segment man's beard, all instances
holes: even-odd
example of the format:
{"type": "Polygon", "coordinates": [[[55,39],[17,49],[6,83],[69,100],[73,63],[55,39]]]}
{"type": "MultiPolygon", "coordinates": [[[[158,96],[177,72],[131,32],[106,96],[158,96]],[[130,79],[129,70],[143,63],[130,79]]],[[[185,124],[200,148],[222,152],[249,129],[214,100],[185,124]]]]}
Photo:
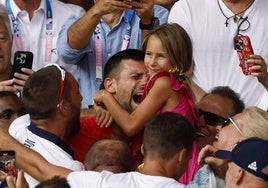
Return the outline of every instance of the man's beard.
{"type": "Polygon", "coordinates": [[[70,117],[69,124],[69,129],[67,130],[68,132],[68,138],[70,138],[74,136],[78,133],[79,133],[80,129],[80,109],[77,109],[73,104],[72,106],[72,110],[73,108],[71,119],[70,117]]]}

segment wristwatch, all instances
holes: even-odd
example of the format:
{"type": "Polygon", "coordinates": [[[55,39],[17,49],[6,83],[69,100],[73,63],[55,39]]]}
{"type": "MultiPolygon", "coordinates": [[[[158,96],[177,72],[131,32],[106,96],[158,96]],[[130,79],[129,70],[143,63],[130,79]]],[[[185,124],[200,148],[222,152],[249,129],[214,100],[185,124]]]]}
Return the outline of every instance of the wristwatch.
{"type": "Polygon", "coordinates": [[[143,24],[141,21],[141,19],[139,23],[140,29],[145,30],[151,30],[158,26],[159,26],[159,19],[156,17],[154,17],[151,22],[150,24],[143,24]]]}

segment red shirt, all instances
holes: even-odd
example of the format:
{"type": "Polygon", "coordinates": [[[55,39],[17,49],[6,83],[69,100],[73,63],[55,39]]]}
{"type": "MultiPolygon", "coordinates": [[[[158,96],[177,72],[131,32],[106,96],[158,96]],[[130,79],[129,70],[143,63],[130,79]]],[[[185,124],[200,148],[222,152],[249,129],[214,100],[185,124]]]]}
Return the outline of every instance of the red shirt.
{"type": "Polygon", "coordinates": [[[80,132],[73,137],[69,140],[68,141],[69,146],[72,148],[75,154],[75,159],[83,163],[84,163],[85,159],[85,155],[92,144],[101,139],[106,138],[113,136],[113,131],[109,128],[101,128],[97,125],[95,117],[91,117],[89,118],[85,118],[80,120],[80,132]]]}
{"type": "MultiPolygon", "coordinates": [[[[91,117],[89,118],[85,118],[80,120],[80,132],[69,140],[68,143],[69,145],[73,150],[75,154],[75,159],[83,163],[84,163],[85,159],[85,156],[89,148],[97,141],[106,138],[113,137],[115,136],[112,131],[111,127],[105,128],[101,128],[97,125],[95,117],[91,117]]],[[[143,135],[141,133],[137,135],[137,136],[133,138],[133,142],[130,144],[134,158],[134,168],[135,168],[142,163],[143,157],[143,156],[140,149],[141,148],[143,135]]]]}

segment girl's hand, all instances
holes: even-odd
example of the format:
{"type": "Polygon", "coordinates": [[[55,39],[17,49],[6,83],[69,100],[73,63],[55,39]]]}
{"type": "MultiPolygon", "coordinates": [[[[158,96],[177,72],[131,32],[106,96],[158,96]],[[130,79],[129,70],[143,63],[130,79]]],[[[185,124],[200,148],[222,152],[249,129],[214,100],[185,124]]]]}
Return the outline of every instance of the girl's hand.
{"type": "Polygon", "coordinates": [[[99,105],[103,105],[103,100],[106,93],[107,93],[106,90],[102,89],[103,90],[100,90],[95,93],[94,94],[93,98],[95,105],[96,103],[99,107],[99,105]]]}
{"type": "Polygon", "coordinates": [[[102,106],[94,105],[94,107],[96,111],[96,121],[97,123],[101,128],[106,127],[106,128],[110,126],[113,121],[113,119],[111,115],[108,110],[107,110],[102,106]]]}

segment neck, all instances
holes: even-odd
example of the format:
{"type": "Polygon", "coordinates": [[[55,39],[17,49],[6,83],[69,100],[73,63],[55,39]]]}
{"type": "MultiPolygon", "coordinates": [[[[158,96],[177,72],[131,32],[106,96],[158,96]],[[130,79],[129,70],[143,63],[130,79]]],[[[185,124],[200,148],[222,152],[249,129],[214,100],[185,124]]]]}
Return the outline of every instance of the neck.
{"type": "Polygon", "coordinates": [[[140,171],[140,173],[148,175],[157,176],[168,177],[172,178],[169,174],[167,170],[166,169],[164,164],[156,160],[150,160],[152,159],[148,160],[150,159],[146,160],[146,158],[144,161],[144,165],[140,171]]]}
{"type": "Polygon", "coordinates": [[[65,127],[63,126],[59,126],[63,124],[62,122],[56,120],[42,119],[40,120],[32,120],[30,121],[34,124],[39,128],[49,132],[57,136],[63,140],[65,141],[66,139],[65,131],[66,132],[62,127],[65,127]],[[56,122],[58,123],[55,123],[56,122]]]}
{"type": "Polygon", "coordinates": [[[38,9],[39,5],[40,7],[41,0],[14,0],[14,1],[18,7],[22,10],[24,10],[28,12],[30,19],[32,18],[35,10],[38,9]]]}
{"type": "Polygon", "coordinates": [[[115,11],[115,12],[108,14],[107,14],[102,17],[106,24],[109,25],[110,28],[112,28],[118,23],[123,12],[121,11],[115,11]]]}
{"type": "Polygon", "coordinates": [[[235,14],[237,14],[237,16],[243,16],[244,12],[251,6],[254,1],[255,0],[223,0],[223,3],[235,14]]]}

